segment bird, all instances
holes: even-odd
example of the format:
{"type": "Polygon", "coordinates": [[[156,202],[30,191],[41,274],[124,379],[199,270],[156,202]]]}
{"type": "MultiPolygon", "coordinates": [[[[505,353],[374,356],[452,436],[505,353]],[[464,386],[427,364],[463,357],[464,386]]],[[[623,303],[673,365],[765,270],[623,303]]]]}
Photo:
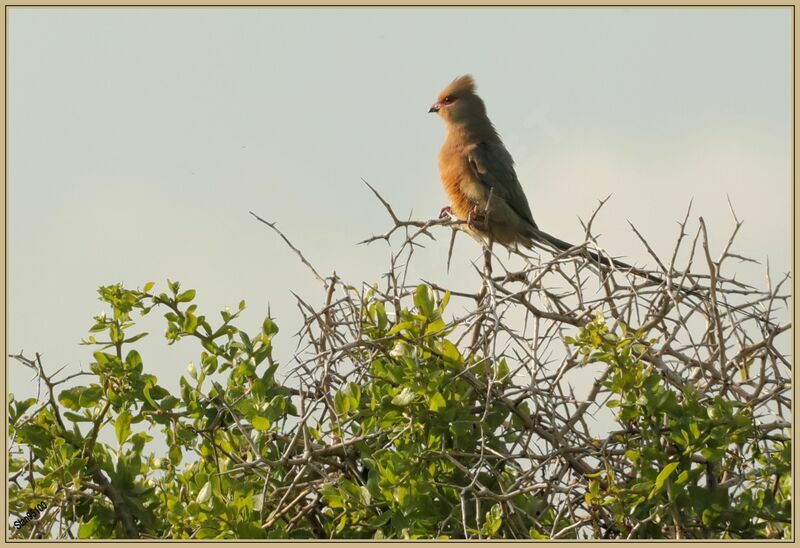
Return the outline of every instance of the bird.
{"type": "MultiPolygon", "coordinates": [[[[445,123],[447,135],[438,155],[440,178],[451,204],[441,209],[440,217],[453,216],[466,222],[467,230],[473,234],[510,247],[520,245],[531,247],[536,243],[548,245],[559,251],[566,251],[577,247],[540,229],[534,219],[526,196],[514,168],[514,161],[488,116],[484,102],[477,93],[474,78],[468,74],[455,78],[440,94],[428,112],[437,114],[445,123]]],[[[665,278],[634,267],[622,261],[601,255],[589,249],[584,249],[591,259],[607,267],[618,268],[658,284],[666,283],[665,278]]],[[[694,289],[676,285],[674,289],[708,303],[710,298],[694,289]]],[[[726,310],[737,310],[734,306],[718,302],[726,310]]],[[[744,312],[747,317],[763,319],[760,315],[744,312]]],[[[767,317],[767,324],[772,325],[767,317]]]]}
{"type": "MultiPolygon", "coordinates": [[[[453,216],[467,223],[467,231],[507,246],[522,245],[530,248],[534,242],[549,244],[561,252],[576,247],[540,229],[535,221],[528,201],[514,168],[514,161],[487,114],[485,103],[477,93],[474,78],[469,74],[454,79],[441,93],[428,111],[435,113],[446,123],[447,135],[438,155],[439,170],[442,184],[452,203],[440,211],[440,217],[453,216]]],[[[609,267],[632,269],[627,263],[602,256],[592,251],[586,250],[592,259],[609,267]]]]}

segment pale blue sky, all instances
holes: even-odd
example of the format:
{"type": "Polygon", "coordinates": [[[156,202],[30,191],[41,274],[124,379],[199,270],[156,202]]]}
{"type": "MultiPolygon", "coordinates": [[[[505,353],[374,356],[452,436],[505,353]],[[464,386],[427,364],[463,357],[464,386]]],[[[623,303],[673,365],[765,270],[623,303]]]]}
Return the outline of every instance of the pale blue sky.
{"type": "MultiPolygon", "coordinates": [[[[436,155],[444,134],[441,121],[426,112],[441,88],[463,72],[474,74],[491,117],[513,156],[538,225],[565,240],[580,238],[579,216],[586,219],[600,198],[614,194],[595,224],[606,250],[645,265],[650,262],[625,220],[633,222],[662,254],[668,252],[689,200],[694,197],[694,217],[705,216],[718,254],[733,225],[725,200],[729,195],[743,224],[738,251],[771,262],[774,274],[790,270],[791,184],[791,9],[564,9],[542,8],[502,9],[79,9],[11,8],[9,12],[8,351],[42,352],[48,367],[88,365],[92,352],[78,345],[100,308],[95,291],[99,285],[122,281],[133,287],[170,277],[198,290],[198,301],[208,314],[246,298],[249,306],[244,325],[257,329],[269,303],[280,327],[277,355],[287,361],[300,320],[290,289],[316,303],[323,298],[316,282],[274,234],[248,216],[248,209],[275,222],[325,275],[335,271],[353,282],[378,280],[386,261],[385,246],[357,247],[356,242],[388,228],[388,218],[360,181],[362,176],[383,193],[399,213],[434,217],[447,201],[438,179],[436,155]]],[[[444,242],[420,252],[412,275],[466,290],[477,287],[470,262],[480,251],[474,243],[461,238],[450,274],[445,273],[444,242]]],[[[197,350],[190,342],[165,350],[162,321],[147,318],[152,334],[142,344],[145,367],[172,389],[197,350]]],[[[29,371],[12,364],[9,389],[21,396],[31,390],[29,371]]],[[[742,266],[740,277],[761,284],[764,269],[742,266]]]]}

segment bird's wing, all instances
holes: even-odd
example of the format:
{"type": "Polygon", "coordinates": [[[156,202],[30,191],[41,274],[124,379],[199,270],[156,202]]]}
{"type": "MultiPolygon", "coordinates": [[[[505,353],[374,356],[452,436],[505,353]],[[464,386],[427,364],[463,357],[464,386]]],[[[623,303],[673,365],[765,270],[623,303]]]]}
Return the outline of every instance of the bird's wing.
{"type": "Polygon", "coordinates": [[[471,169],[478,180],[492,190],[495,195],[501,198],[521,217],[536,227],[527,199],[520,184],[513,166],[513,160],[510,154],[501,143],[494,144],[482,142],[472,148],[468,153],[468,158],[471,169]]]}

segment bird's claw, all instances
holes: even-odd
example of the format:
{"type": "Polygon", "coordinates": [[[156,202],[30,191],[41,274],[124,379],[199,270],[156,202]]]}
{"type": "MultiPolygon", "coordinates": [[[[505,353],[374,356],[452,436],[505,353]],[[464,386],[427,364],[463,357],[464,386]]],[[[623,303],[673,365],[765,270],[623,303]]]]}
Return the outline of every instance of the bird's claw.
{"type": "Polygon", "coordinates": [[[486,218],[484,214],[478,212],[477,208],[474,208],[469,212],[467,220],[467,224],[470,228],[479,230],[484,227],[485,222],[486,218]]]}
{"type": "MultiPolygon", "coordinates": [[[[485,229],[486,215],[478,211],[477,206],[469,212],[467,219],[467,224],[470,228],[480,230],[485,229]]],[[[440,219],[444,219],[448,218],[455,219],[456,217],[449,205],[441,209],[439,217],[440,219]]]]}

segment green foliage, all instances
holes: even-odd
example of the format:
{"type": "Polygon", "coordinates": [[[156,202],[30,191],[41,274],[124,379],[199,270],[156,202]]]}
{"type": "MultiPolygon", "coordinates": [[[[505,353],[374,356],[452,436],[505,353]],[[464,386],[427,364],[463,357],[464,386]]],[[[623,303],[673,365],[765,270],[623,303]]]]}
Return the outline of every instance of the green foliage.
{"type": "MultiPolygon", "coordinates": [[[[37,464],[34,470],[35,481],[22,486],[12,483],[9,494],[12,509],[22,511],[33,501],[43,500],[61,508],[65,522],[78,524],[75,532],[79,538],[109,538],[131,536],[126,523],[144,536],[179,538],[268,538],[272,533],[254,525],[260,514],[253,509],[253,495],[262,487],[256,475],[246,481],[224,474],[234,464],[253,457],[242,433],[231,428],[233,415],[263,428],[298,413],[288,398],[293,392],[273,379],[278,365],[272,359],[272,340],[278,328],[267,318],[261,331],[248,335],[233,324],[245,306],[243,301],[236,312],[221,311],[222,322],[214,327],[193,303],[195,290],[181,291],[178,282],[169,282],[169,293],[151,293],[154,284],[148,283],[142,291],[125,289],[120,284],[99,288],[100,299],[110,307],[110,313],[97,316],[84,344],[97,348],[89,368],[97,382],[60,391],[56,397],[63,408],[45,407],[32,416],[22,416],[35,401],[13,402],[9,410],[10,435],[16,443],[28,446],[37,464]],[[180,394],[173,394],[159,385],[156,377],[145,372],[140,354],[129,346],[148,334],[135,331],[134,313],[145,315],[155,309],[163,311],[167,324],[165,335],[169,345],[189,336],[200,344],[200,373],[180,380],[180,394]],[[153,441],[151,430],[160,430],[167,442],[168,454],[158,457],[144,453],[153,441]],[[117,446],[98,441],[102,429],[112,428],[117,446]],[[229,371],[224,385],[208,378],[216,371],[229,371]],[[66,497],[74,497],[75,504],[64,504],[66,497]]],[[[253,439],[251,443],[264,446],[265,440],[253,439]]]]}
{"type": "MultiPolygon", "coordinates": [[[[62,390],[48,380],[51,400],[9,401],[10,465],[9,506],[18,515],[40,500],[59,512],[45,513],[37,525],[44,536],[58,536],[59,520],[78,538],[120,538],[124,537],[222,539],[247,538],[548,538],[554,530],[576,538],[576,518],[599,531],[595,519],[555,513],[553,501],[564,493],[535,482],[530,467],[509,456],[510,447],[529,451],[538,430],[527,401],[510,399],[511,376],[508,361],[463,354],[453,340],[457,324],[443,318],[451,294],[438,295],[423,284],[390,316],[385,309],[391,302],[371,290],[359,300],[357,342],[348,346],[354,369],[346,381],[325,373],[321,386],[331,387],[326,395],[281,383],[272,348],[279,329],[271,317],[264,319],[259,330],[247,333],[235,324],[246,303],[233,312],[224,309],[215,323],[197,308],[194,290],[181,290],[179,282],[168,282],[168,292],[155,293],[151,282],[139,291],[112,284],[98,291],[109,311],[96,317],[84,344],[94,349],[90,382],[62,390]],[[148,334],[137,330],[137,318],[155,311],[164,315],[166,343],[194,340],[199,352],[175,394],[160,386],[132,345],[148,334]],[[156,433],[165,440],[167,450],[154,454],[156,433]],[[317,412],[311,402],[323,402],[325,411],[317,412]]],[[[608,401],[623,428],[590,453],[601,465],[566,492],[583,500],[592,517],[607,509],[614,517],[617,535],[650,538],[672,536],[677,528],[686,537],[764,537],[790,533],[790,442],[765,440],[746,405],[719,396],[708,402],[689,389],[679,393],[665,385],[659,373],[643,359],[658,342],[634,333],[613,334],[599,317],[566,342],[577,347],[585,362],[603,362],[611,368],[605,385],[614,398],[608,401]],[[735,493],[720,480],[725,471],[748,477],[735,493]]],[[[321,356],[317,367],[327,372],[326,360],[321,356]]]]}
{"type": "Polygon", "coordinates": [[[578,338],[566,340],[578,349],[584,362],[603,362],[611,368],[605,385],[613,396],[605,405],[614,410],[623,429],[609,437],[609,452],[620,456],[605,455],[602,470],[591,483],[586,498],[587,505],[606,508],[615,515],[620,534],[625,537],[646,538],[680,537],[687,538],[760,538],[790,535],[791,505],[791,443],[789,439],[765,435],[755,427],[752,408],[745,403],[720,396],[702,397],[689,384],[680,393],[669,387],[660,373],[645,360],[658,343],[657,339],[644,340],[641,333],[630,333],[624,324],[620,325],[621,335],[610,331],[601,315],[582,330],[578,338]],[[736,476],[745,480],[737,484],[726,484],[727,478],[736,476]]]}
{"type": "MultiPolygon", "coordinates": [[[[337,485],[327,485],[323,492],[331,520],[326,526],[326,533],[333,537],[416,538],[463,536],[463,519],[461,515],[461,492],[471,484],[471,479],[465,472],[479,459],[477,454],[454,463],[451,455],[475,453],[484,432],[491,432],[510,416],[509,409],[496,400],[484,409],[482,396],[474,381],[503,383],[508,374],[507,368],[477,360],[467,361],[447,337],[453,328],[441,316],[449,299],[449,293],[437,304],[426,286],[420,285],[414,295],[414,310],[402,310],[396,323],[388,322],[382,302],[370,303],[366,308],[364,331],[375,341],[383,341],[386,353],[371,362],[370,381],[361,386],[351,383],[336,395],[336,410],[342,421],[354,418],[342,436],[361,440],[356,445],[361,461],[368,472],[365,486],[347,478],[337,485]]],[[[483,532],[486,537],[503,537],[498,504],[483,532]]],[[[503,440],[490,438],[488,449],[504,450],[503,440]]],[[[520,504],[536,507],[535,497],[520,496],[520,504]]],[[[475,511],[474,506],[467,511],[468,521],[474,521],[475,511]]],[[[511,470],[499,474],[501,482],[512,475],[511,470]]]]}

